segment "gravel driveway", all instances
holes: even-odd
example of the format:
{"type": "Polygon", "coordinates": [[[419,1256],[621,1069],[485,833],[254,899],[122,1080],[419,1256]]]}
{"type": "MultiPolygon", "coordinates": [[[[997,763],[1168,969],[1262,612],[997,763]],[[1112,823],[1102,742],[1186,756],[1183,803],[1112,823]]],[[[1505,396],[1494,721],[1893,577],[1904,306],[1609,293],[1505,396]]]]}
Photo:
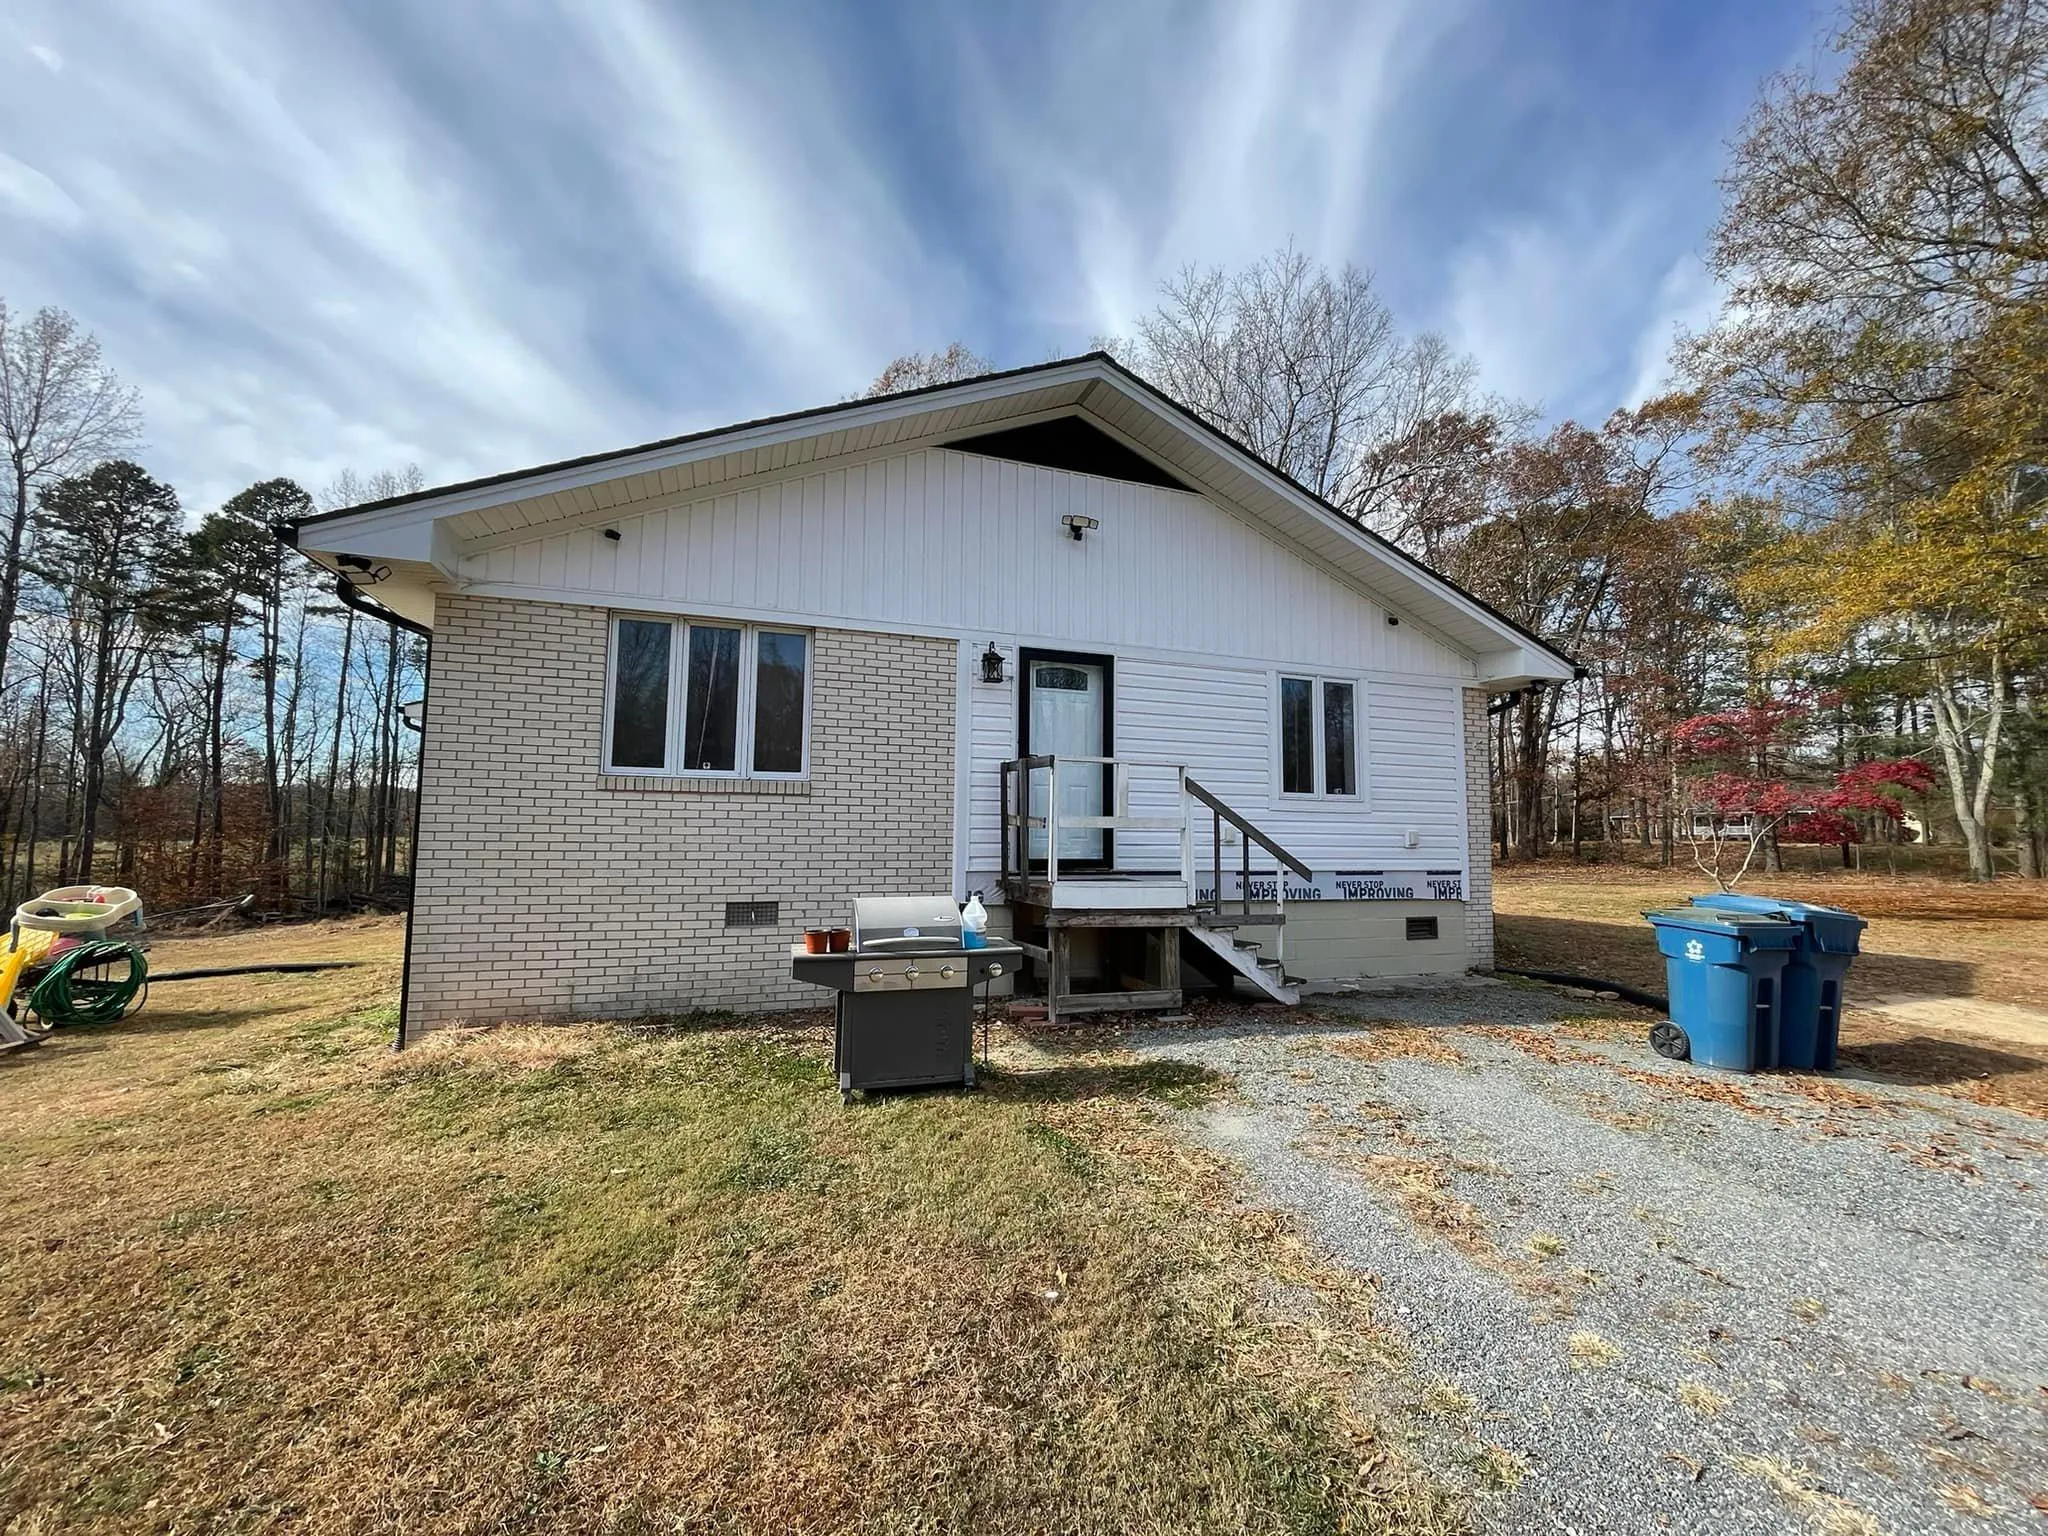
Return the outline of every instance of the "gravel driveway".
{"type": "Polygon", "coordinates": [[[1504,1531],[1969,1532],[2048,1531],[2048,1146],[2041,1123],[1932,1092],[1836,1078],[1738,1077],[1661,1061],[1642,1046],[1643,1016],[1522,985],[1476,984],[1318,1003],[1317,1016],[1249,1014],[1223,1027],[1135,1032],[1131,1049],[1203,1063],[1233,1077],[1238,1092],[1187,1117],[1191,1133],[1241,1164],[1260,1198],[1291,1211],[1336,1260],[1376,1277],[1385,1318],[1406,1335],[1426,1381],[1414,1418],[1449,1470],[1477,1490],[1481,1528],[1504,1531]]]}

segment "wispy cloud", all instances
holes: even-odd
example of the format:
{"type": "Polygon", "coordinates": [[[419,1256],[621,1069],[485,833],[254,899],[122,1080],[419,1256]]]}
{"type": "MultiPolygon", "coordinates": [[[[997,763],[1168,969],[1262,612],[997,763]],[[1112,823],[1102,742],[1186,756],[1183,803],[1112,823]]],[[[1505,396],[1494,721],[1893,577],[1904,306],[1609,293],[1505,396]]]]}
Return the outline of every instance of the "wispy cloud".
{"type": "Polygon", "coordinates": [[[1027,8],[760,5],[690,8],[643,0],[251,7],[236,0],[14,0],[0,20],[0,60],[15,60],[0,98],[0,291],[15,305],[61,304],[99,333],[115,366],[144,389],[151,465],[203,507],[257,477],[286,472],[318,487],[341,470],[417,462],[437,481],[833,398],[855,391],[894,353],[962,339],[1005,362],[1029,361],[1128,329],[1183,263],[1237,265],[1292,239],[1316,259],[1373,266],[1405,324],[1441,326],[1478,354],[1493,386],[1593,416],[1651,389],[1665,338],[1712,302],[1695,262],[1720,134],[1787,41],[1773,0],[1712,0],[1679,40],[1644,33],[1629,0],[1579,0],[1536,23],[1507,0],[1275,0],[1245,6],[1055,1],[1027,8]]]}
{"type": "Polygon", "coordinates": [[[1186,264],[1239,266],[1291,239],[1330,264],[1373,259],[1368,227],[1391,214],[1377,196],[1383,167],[1407,151],[1395,127],[1402,96],[1420,85],[1403,73],[1461,6],[1396,0],[1370,7],[1278,0],[1194,14],[1169,6],[1051,7],[1044,13],[1043,68],[1020,69],[1005,40],[963,28],[956,57],[962,80],[960,135],[987,159],[991,191],[982,210],[1011,236],[1003,257],[1040,323],[1080,336],[1126,332],[1154,299],[1161,278],[1186,264]]]}

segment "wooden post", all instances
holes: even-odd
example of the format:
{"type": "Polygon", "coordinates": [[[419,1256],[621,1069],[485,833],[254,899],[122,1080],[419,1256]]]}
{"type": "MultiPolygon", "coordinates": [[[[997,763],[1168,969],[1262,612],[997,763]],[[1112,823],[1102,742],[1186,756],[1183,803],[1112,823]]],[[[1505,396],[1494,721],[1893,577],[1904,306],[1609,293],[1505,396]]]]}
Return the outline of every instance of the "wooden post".
{"type": "Polygon", "coordinates": [[[1057,1024],[1059,1003],[1068,983],[1070,931],[1064,927],[1048,927],[1047,1025],[1057,1024]]]}

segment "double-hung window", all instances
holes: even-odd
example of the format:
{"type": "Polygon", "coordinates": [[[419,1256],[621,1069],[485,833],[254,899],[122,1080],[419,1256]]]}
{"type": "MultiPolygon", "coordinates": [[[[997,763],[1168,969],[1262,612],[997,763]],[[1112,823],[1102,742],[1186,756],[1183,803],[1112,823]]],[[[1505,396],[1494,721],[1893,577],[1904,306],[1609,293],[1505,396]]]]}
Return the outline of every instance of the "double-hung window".
{"type": "Polygon", "coordinates": [[[1284,675],[1279,678],[1279,767],[1281,792],[1286,795],[1356,797],[1359,793],[1357,684],[1349,680],[1284,675]]]}
{"type": "Polygon", "coordinates": [[[803,632],[715,622],[618,614],[613,617],[603,760],[606,771],[619,774],[797,778],[808,772],[809,635],[803,632]]]}

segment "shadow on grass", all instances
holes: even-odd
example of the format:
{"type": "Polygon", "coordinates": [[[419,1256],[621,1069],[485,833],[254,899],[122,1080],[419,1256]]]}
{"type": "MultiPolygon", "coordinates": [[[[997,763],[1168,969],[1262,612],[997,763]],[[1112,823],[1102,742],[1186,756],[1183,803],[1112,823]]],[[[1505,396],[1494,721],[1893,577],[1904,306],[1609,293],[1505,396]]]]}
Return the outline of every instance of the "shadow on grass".
{"type": "MultiPolygon", "coordinates": [[[[1666,984],[1665,964],[1648,923],[1504,915],[1496,917],[1497,961],[1503,965],[1558,971],[1662,993],[1666,984]]],[[[1865,956],[1848,982],[1852,1001],[1859,982],[1936,998],[1974,996],[1977,966],[1963,961],[1886,954],[1865,956]]]]}
{"type": "Polygon", "coordinates": [[[1946,1085],[2021,1074],[2048,1072],[2048,1060],[1974,1044],[1925,1034],[1880,1041],[1841,1045],[1839,1052],[1840,1064],[1853,1074],[1902,1085],[1946,1085]]]}
{"type": "Polygon", "coordinates": [[[981,1090],[995,1099],[1022,1103],[1073,1102],[1095,1099],[1154,1099],[1182,1108],[1197,1106],[1224,1091],[1229,1081],[1221,1074],[1197,1064],[1167,1060],[1120,1063],[1069,1063],[1026,1071],[989,1065],[977,1074],[981,1090]]]}

